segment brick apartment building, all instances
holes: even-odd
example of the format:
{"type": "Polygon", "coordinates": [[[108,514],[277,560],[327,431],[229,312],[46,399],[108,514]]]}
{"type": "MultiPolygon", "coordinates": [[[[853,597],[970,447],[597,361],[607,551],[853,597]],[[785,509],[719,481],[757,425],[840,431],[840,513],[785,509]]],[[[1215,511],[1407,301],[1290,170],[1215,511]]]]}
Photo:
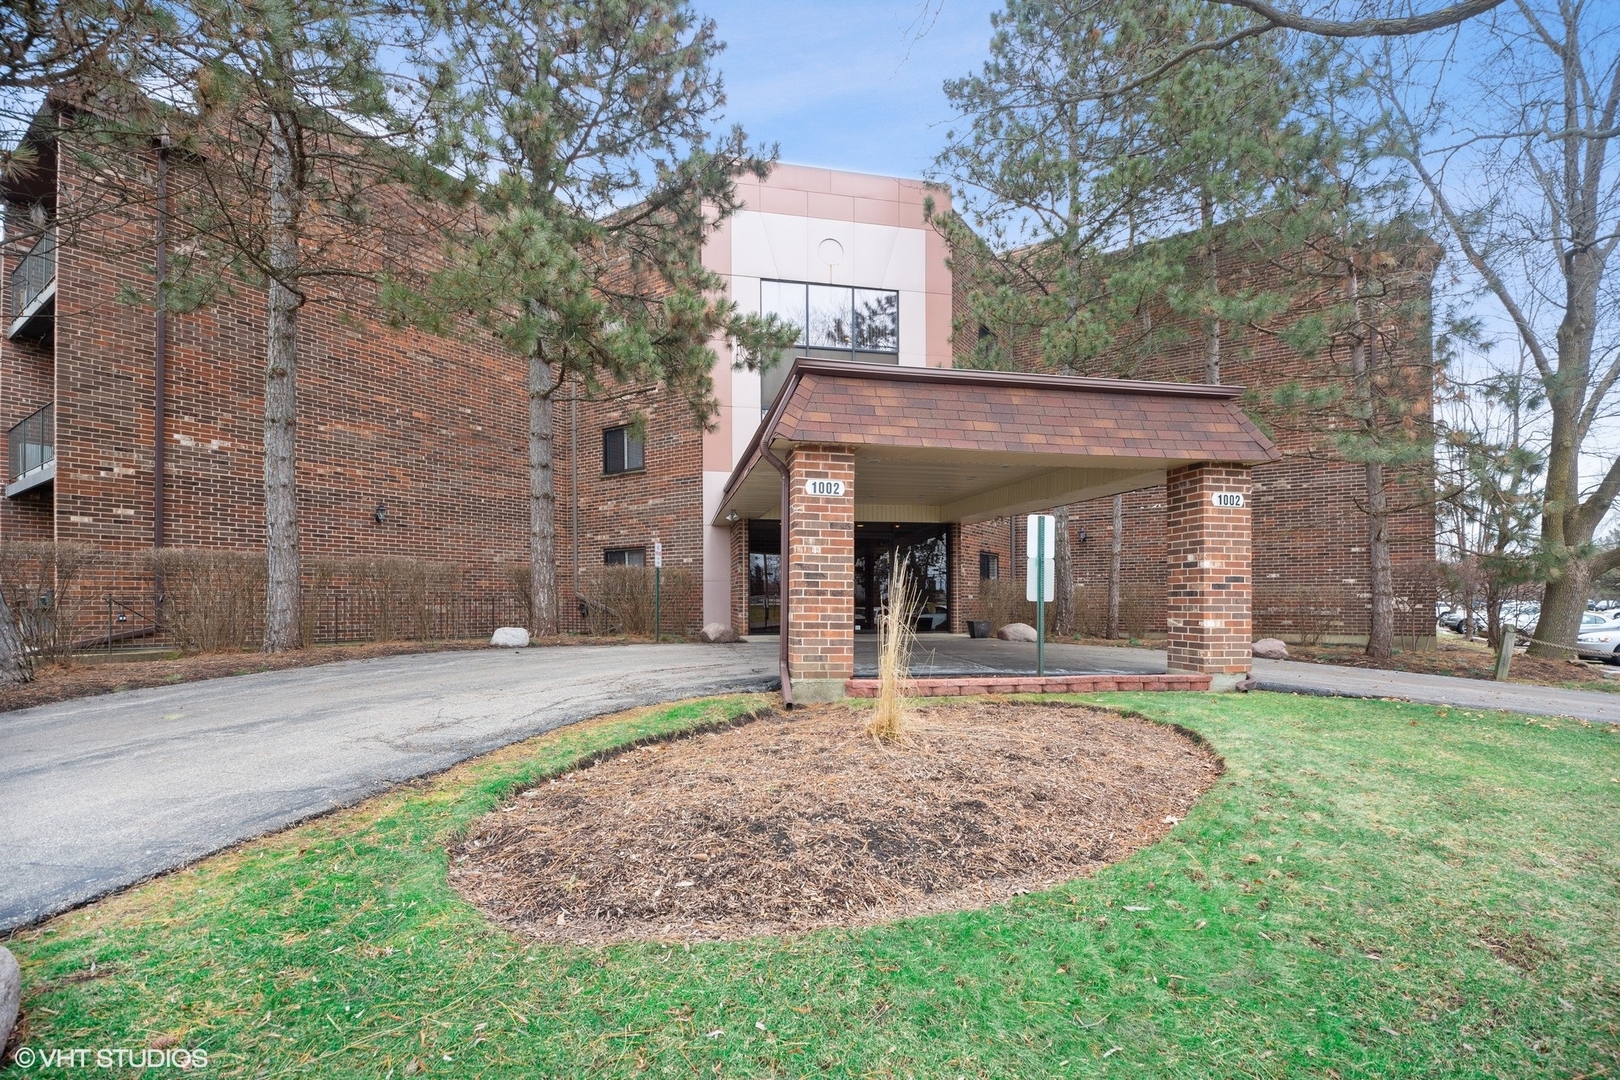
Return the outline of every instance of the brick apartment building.
{"type": "MultiPolygon", "coordinates": [[[[245,287],[192,313],[170,313],[161,327],[151,305],[129,302],[155,292],[156,203],[85,219],[71,210],[91,198],[96,180],[44,136],[39,170],[6,186],[5,335],[0,342],[0,421],[10,430],[6,497],[0,504],[0,540],[84,542],[106,555],[91,588],[137,605],[153,591],[143,557],[154,546],[262,548],[262,296],[245,287]]],[[[308,305],[301,316],[299,482],[302,541],[307,558],[402,555],[457,567],[457,591],[470,611],[512,618],[511,568],[526,561],[527,485],[523,362],[476,332],[448,339],[386,325],[363,292],[308,305]]],[[[565,630],[585,626],[579,603],[605,564],[649,564],[657,546],[679,595],[668,601],[687,630],[711,621],[769,633],[779,617],[780,533],[776,520],[719,517],[727,485],[781,385],[787,366],[762,374],[735,369],[719,344],[714,381],[720,408],[711,431],[698,431],[686,406],[649,389],[589,401],[565,386],[555,410],[558,573],[565,630]]],[[[802,328],[797,356],[919,368],[951,368],[953,295],[944,242],[922,219],[927,191],[922,182],[783,165],[765,181],[739,184],[744,207],[706,245],[704,259],[743,310],[771,310],[802,328]]],[[[1277,598],[1310,589],[1339,635],[1365,635],[1366,531],[1355,509],[1359,474],[1309,439],[1279,436],[1284,460],[1253,470],[1257,630],[1298,635],[1300,617],[1277,598]]],[[[855,524],[855,626],[871,627],[887,563],[901,550],[927,571],[926,629],[950,629],[972,610],[979,575],[1017,573],[1007,519],[951,529],[947,522],[908,520],[896,513],[866,506],[855,524]]],[[[1163,598],[1164,496],[1160,488],[1127,495],[1127,566],[1140,589],[1163,598]]],[[[1075,581],[1089,591],[1100,581],[1110,527],[1105,503],[1074,511],[1075,581]]],[[[1432,558],[1433,513],[1418,506],[1399,516],[1397,560],[1413,568],[1432,558]]],[[[1410,637],[1429,631],[1427,594],[1413,584],[1403,604],[1424,614],[1401,628],[1410,637]]],[[[1191,354],[1169,353],[1152,376],[1191,382],[1191,354]]],[[[1139,618],[1163,626],[1163,599],[1139,618]]],[[[1229,363],[1229,381],[1242,385],[1249,368],[1229,363]]]]}

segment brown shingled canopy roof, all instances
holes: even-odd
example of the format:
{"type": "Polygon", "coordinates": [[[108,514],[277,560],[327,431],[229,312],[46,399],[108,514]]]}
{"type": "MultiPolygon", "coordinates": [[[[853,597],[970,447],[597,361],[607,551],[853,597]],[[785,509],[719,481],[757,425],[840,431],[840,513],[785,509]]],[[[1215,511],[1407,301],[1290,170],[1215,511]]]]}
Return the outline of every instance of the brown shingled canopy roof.
{"type": "Polygon", "coordinates": [[[799,358],[727,485],[714,523],[734,513],[743,518],[775,518],[780,512],[780,477],[760,453],[764,444],[782,459],[794,443],[838,444],[855,452],[855,510],[857,521],[973,522],[1164,484],[1166,469],[1199,462],[1258,464],[1279,459],[1280,452],[1240,409],[1237,387],[1095,379],[957,369],[912,368],[799,358]]]}

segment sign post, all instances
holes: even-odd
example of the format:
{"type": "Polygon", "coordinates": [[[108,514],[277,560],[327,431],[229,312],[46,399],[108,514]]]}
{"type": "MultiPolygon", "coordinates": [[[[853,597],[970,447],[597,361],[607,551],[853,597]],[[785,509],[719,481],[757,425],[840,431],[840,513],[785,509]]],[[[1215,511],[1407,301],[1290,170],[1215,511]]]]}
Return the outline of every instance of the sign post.
{"type": "Polygon", "coordinates": [[[655,596],[655,631],[654,638],[655,642],[661,642],[661,583],[662,549],[661,541],[654,541],[655,596]]]}
{"type": "Polygon", "coordinates": [[[1036,603],[1037,621],[1037,674],[1044,677],[1045,604],[1054,599],[1055,593],[1055,520],[1052,515],[1033,514],[1028,517],[1027,551],[1028,565],[1026,598],[1036,603]]]}

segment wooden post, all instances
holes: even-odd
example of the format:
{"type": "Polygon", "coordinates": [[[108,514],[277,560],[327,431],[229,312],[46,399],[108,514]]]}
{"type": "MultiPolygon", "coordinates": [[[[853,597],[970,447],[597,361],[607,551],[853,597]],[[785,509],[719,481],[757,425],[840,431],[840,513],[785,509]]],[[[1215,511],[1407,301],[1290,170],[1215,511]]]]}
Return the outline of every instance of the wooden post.
{"type": "Polygon", "coordinates": [[[1495,681],[1507,681],[1512,657],[1512,652],[1515,645],[1515,630],[1511,627],[1504,627],[1502,632],[1494,677],[1495,681]]]}

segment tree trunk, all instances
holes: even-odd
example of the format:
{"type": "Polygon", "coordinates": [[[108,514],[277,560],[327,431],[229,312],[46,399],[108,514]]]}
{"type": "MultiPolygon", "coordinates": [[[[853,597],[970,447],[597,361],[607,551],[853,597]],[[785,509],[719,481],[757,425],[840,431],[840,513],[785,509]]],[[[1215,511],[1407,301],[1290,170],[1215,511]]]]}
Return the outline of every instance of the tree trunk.
{"type": "Polygon", "coordinates": [[[1374,461],[1364,464],[1366,487],[1370,577],[1370,615],[1369,640],[1365,652],[1370,658],[1387,659],[1392,656],[1394,645],[1394,597],[1392,560],[1388,534],[1387,500],[1382,466],[1374,461]]]}
{"type": "Polygon", "coordinates": [[[1566,642],[1573,646],[1586,607],[1591,581],[1589,569],[1584,562],[1571,558],[1564,565],[1559,575],[1546,583],[1537,625],[1527,652],[1536,656],[1567,659],[1576,655],[1571,649],[1558,647],[1566,642]]]}
{"type": "Polygon", "coordinates": [[[1075,630],[1074,596],[1069,506],[1063,505],[1054,510],[1056,547],[1054,552],[1055,560],[1054,633],[1057,638],[1073,638],[1075,630]]]}
{"type": "MultiPolygon", "coordinates": [[[[1380,462],[1364,461],[1365,511],[1367,519],[1370,611],[1368,641],[1364,654],[1371,658],[1386,660],[1393,656],[1394,620],[1394,596],[1392,558],[1388,536],[1388,511],[1384,472],[1380,462]]],[[[1348,271],[1346,292],[1352,305],[1353,321],[1351,351],[1352,372],[1360,424],[1368,437],[1376,437],[1377,423],[1376,380],[1376,350],[1371,338],[1371,331],[1362,314],[1358,272],[1353,264],[1348,271]]]]}
{"type": "MultiPolygon", "coordinates": [[[[1213,200],[1206,190],[1201,199],[1201,222],[1207,246],[1206,261],[1206,286],[1211,297],[1218,296],[1220,289],[1218,256],[1213,238],[1214,212],[1213,200]]],[[[1212,314],[1203,321],[1205,382],[1214,385],[1221,384],[1221,324],[1218,317],[1212,314]]]]}
{"type": "Polygon", "coordinates": [[[16,624],[14,613],[1,591],[0,593],[0,685],[14,685],[30,682],[33,677],[32,663],[23,643],[16,624]]]}
{"type": "Polygon", "coordinates": [[[1117,494],[1113,498],[1113,512],[1111,538],[1111,557],[1108,584],[1108,604],[1105,636],[1110,639],[1118,638],[1120,631],[1120,615],[1122,556],[1123,495],[1117,494]]]}
{"type": "MultiPolygon", "coordinates": [[[[552,429],[554,373],[540,348],[530,355],[528,379],[529,423],[531,632],[538,637],[554,637],[558,632],[558,605],[555,548],[555,506],[552,429]]],[[[576,475],[580,465],[577,460],[573,464],[576,475]]]]}
{"type": "Polygon", "coordinates": [[[268,259],[273,272],[268,288],[264,430],[264,487],[267,542],[266,622],[263,646],[265,652],[280,652],[301,646],[300,593],[301,579],[296,481],[296,372],[298,314],[302,299],[288,286],[296,277],[299,265],[299,196],[292,145],[282,117],[273,114],[270,122],[268,259]]]}

